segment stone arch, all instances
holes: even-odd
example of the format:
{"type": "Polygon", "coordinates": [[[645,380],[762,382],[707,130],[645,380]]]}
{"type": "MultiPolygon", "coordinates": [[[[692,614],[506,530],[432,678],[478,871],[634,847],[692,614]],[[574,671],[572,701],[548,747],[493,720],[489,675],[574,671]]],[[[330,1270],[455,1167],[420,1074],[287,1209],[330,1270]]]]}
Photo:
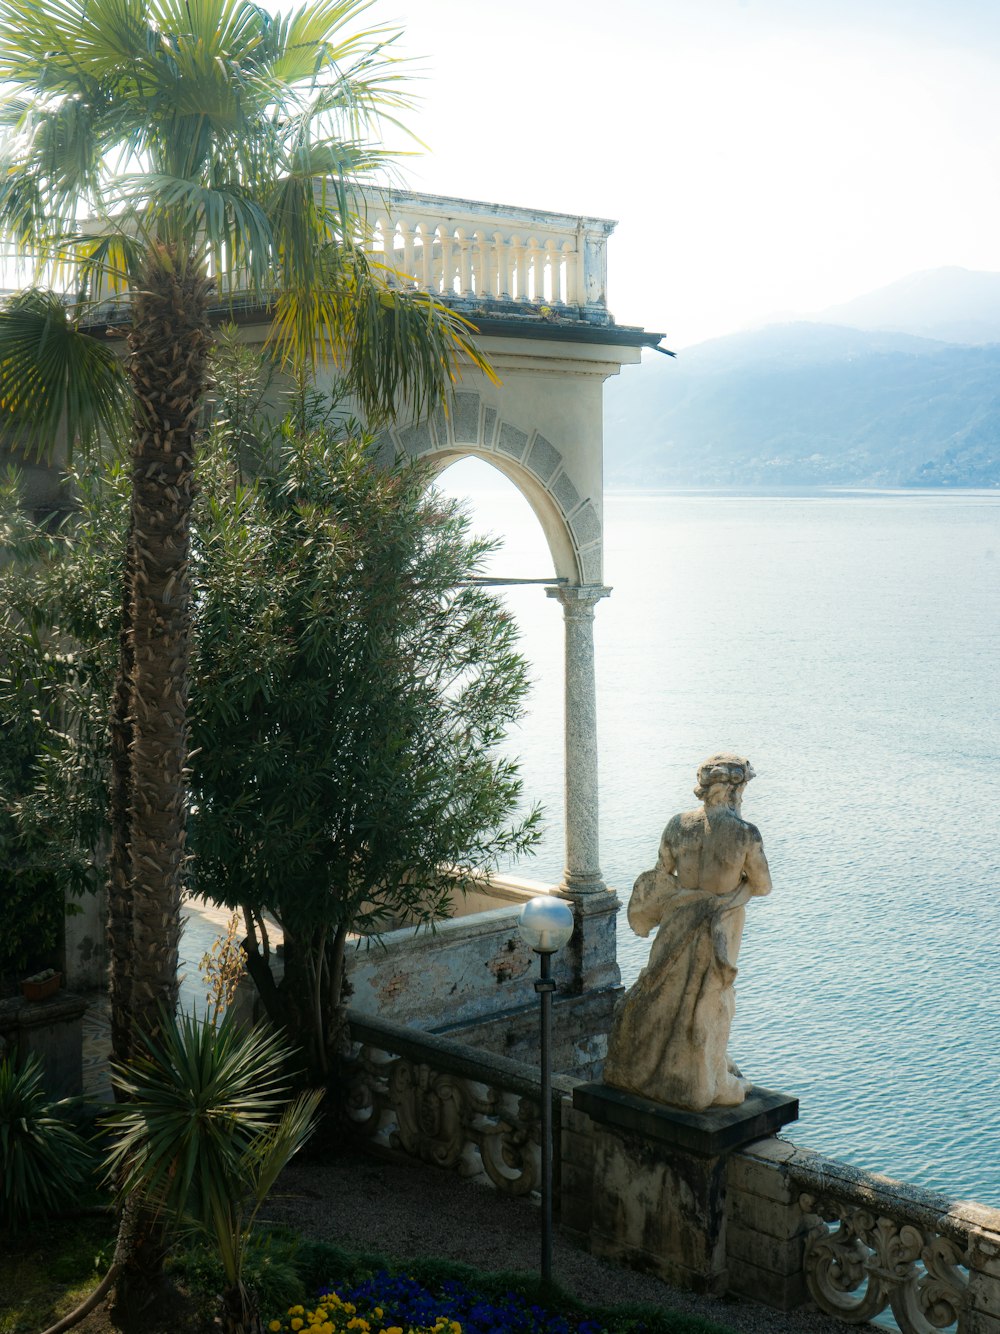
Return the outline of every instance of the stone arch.
{"type": "Polygon", "coordinates": [[[591,497],[581,497],[567,470],[560,450],[536,430],[526,430],[504,417],[495,406],[485,403],[477,391],[459,390],[452,395],[448,414],[440,406],[425,420],[386,432],[380,445],[387,454],[401,453],[426,460],[439,472],[462,457],[479,457],[492,464],[515,484],[527,500],[542,527],[552,555],[556,575],[572,584],[600,584],[602,573],[602,528],[599,510],[591,497]]]}

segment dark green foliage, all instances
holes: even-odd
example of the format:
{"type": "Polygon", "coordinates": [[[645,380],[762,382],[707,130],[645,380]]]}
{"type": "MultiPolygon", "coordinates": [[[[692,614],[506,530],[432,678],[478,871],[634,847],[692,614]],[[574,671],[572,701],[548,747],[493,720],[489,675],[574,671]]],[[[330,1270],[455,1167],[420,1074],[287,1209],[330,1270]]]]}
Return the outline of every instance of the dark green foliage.
{"type": "Polygon", "coordinates": [[[65,301],[55,292],[29,288],[7,299],[0,307],[0,408],[3,412],[5,444],[18,446],[23,453],[41,458],[48,455],[61,427],[71,452],[74,440],[93,441],[102,430],[111,439],[118,438],[128,419],[124,362],[112,346],[81,331],[65,301]]]}
{"type": "MultiPolygon", "coordinates": [[[[462,510],[428,491],[423,469],[374,457],[371,441],[314,395],[302,392],[295,415],[278,432],[253,414],[262,394],[244,355],[231,354],[217,379],[224,418],[206,441],[195,517],[192,580],[197,640],[190,697],[193,879],[199,892],[248,914],[250,968],[272,1019],[297,1033],[314,1079],[325,1079],[340,1037],[345,941],[350,930],[373,936],[403,921],[425,922],[448,912],[454,894],[536,838],[537,815],[515,819],[522,792],[516,764],[498,750],[507,726],[518,717],[528,682],[514,623],[497,598],[469,579],[481,571],[493,542],[472,537],[462,510]],[[285,977],[278,986],[271,977],[262,920],[265,910],[279,919],[286,935],[285,977]]],[[[128,491],[118,468],[76,476],[79,510],[65,529],[49,537],[9,504],[14,561],[0,575],[0,591],[9,588],[0,651],[9,668],[0,687],[0,712],[24,730],[24,757],[17,782],[0,774],[0,839],[35,839],[39,870],[23,849],[10,858],[13,876],[35,888],[44,872],[58,913],[59,886],[84,889],[94,878],[92,850],[102,845],[106,805],[106,729],[118,620],[128,491]]],[[[31,924],[22,919],[13,938],[24,939],[31,924]]]]}
{"type": "MultiPolygon", "coordinates": [[[[303,1289],[297,1263],[299,1243],[294,1234],[274,1235],[269,1231],[254,1231],[249,1237],[243,1263],[244,1283],[255,1295],[260,1310],[264,1312],[281,1311],[297,1301],[303,1289]]],[[[183,1244],[176,1247],[167,1262],[167,1272],[197,1301],[206,1329],[214,1322],[219,1313],[219,1296],[225,1285],[225,1274],[217,1252],[207,1245],[183,1244]]]]}
{"type": "Polygon", "coordinates": [[[0,936],[0,974],[9,979],[56,959],[66,899],[93,891],[99,880],[94,854],[101,844],[105,815],[105,740],[108,696],[115,653],[121,568],[123,481],[119,468],[110,468],[99,482],[91,473],[73,474],[67,479],[67,494],[77,494],[81,508],[52,532],[32,520],[18,505],[18,482],[11,476],[0,490],[0,689],[0,897],[5,909],[4,931],[0,936]]]}
{"type": "MultiPolygon", "coordinates": [[[[300,435],[285,429],[279,467],[265,471],[252,486],[220,486],[219,469],[205,469],[204,513],[197,527],[198,630],[192,712],[192,787],[198,811],[194,831],[199,891],[222,903],[276,916],[285,931],[286,971],[280,994],[261,991],[275,1021],[290,1023],[306,1045],[313,1072],[321,1076],[335,1040],[345,936],[349,929],[371,935],[405,920],[423,922],[448,911],[453,894],[484,869],[532,844],[537,817],[509,824],[521,796],[516,764],[497,752],[507,725],[518,717],[526,686],[525,664],[516,651],[516,627],[498,600],[468,579],[480,571],[493,543],[470,536],[467,517],[454,505],[426,491],[426,475],[413,465],[378,466],[367,439],[319,430],[300,435]]],[[[252,972],[258,979],[265,959],[261,941],[250,940],[252,972]]]]}
{"type": "Polygon", "coordinates": [[[36,1057],[30,1057],[21,1065],[12,1057],[0,1061],[0,1227],[15,1227],[34,1217],[45,1215],[75,1199],[88,1181],[93,1159],[88,1148],[67,1117],[67,1103],[52,1103],[43,1086],[41,1066],[36,1057]]]}

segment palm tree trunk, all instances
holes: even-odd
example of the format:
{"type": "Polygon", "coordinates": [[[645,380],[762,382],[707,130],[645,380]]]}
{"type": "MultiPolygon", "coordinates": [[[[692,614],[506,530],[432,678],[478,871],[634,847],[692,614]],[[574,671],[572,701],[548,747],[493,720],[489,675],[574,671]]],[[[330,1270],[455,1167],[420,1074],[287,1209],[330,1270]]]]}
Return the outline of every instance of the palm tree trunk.
{"type": "Polygon", "coordinates": [[[110,762],[109,806],[110,848],[108,860],[108,936],[110,963],[110,997],[112,1052],[118,1062],[126,1063],[131,1053],[131,974],[133,925],[129,819],[131,780],[131,694],[132,660],[131,611],[134,557],[130,524],[123,575],[121,628],[119,638],[119,658],[112,699],[110,723],[110,762]]]}
{"type": "Polygon", "coordinates": [[[151,251],[134,301],[129,368],[136,399],[132,481],[132,520],[134,543],[131,706],[133,722],[130,837],[133,880],[133,939],[132,1017],[134,1029],[149,1035],[158,1031],[160,1005],[172,1012],[176,1005],[181,892],[184,873],[187,802],[186,767],[188,744],[187,705],[190,627],[189,551],[194,484],[194,441],[206,386],[210,333],[207,316],[210,282],[200,265],[167,246],[151,251]]]}
{"type": "MultiPolygon", "coordinates": [[[[132,912],[131,1030],[127,1044],[134,1052],[138,1034],[154,1037],[159,1031],[162,1013],[176,1010],[181,891],[185,868],[188,733],[187,710],[190,627],[189,553],[194,484],[194,443],[206,384],[210,332],[207,315],[210,283],[200,266],[166,247],[151,251],[134,300],[129,369],[136,401],[132,450],[132,569],[130,706],[132,735],[129,836],[132,912]]],[[[155,1294],[163,1256],[162,1226],[137,1202],[121,1214],[116,1255],[121,1265],[111,1307],[124,1318],[145,1307],[155,1294]]]]}

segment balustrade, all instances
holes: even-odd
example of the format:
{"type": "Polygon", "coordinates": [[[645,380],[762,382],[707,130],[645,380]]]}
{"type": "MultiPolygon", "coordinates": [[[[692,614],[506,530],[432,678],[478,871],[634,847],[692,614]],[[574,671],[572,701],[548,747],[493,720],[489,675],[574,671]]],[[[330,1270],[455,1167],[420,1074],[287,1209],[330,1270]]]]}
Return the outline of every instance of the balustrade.
{"type": "MultiPolygon", "coordinates": [[[[491,1183],[501,1192],[520,1197],[539,1188],[541,1172],[540,1125],[541,1082],[532,1068],[396,1024],[351,1013],[350,1022],[353,1047],[346,1066],[347,1114],[355,1131],[376,1146],[491,1183]]],[[[563,1097],[571,1081],[554,1079],[553,1104],[563,1097]]]]}
{"type": "Polygon", "coordinates": [[[790,1165],[792,1180],[804,1189],[797,1200],[806,1226],[804,1267],[807,1290],[819,1308],[850,1323],[867,1322],[889,1308],[903,1334],[932,1334],[957,1324],[959,1331],[978,1327],[969,1307],[970,1224],[948,1199],[861,1172],[852,1173],[853,1180],[831,1178],[830,1162],[800,1152],[790,1165]]]}
{"type": "Polygon", "coordinates": [[[612,322],[606,306],[606,241],[614,224],[607,220],[536,211],[402,191],[388,190],[367,195],[367,248],[397,276],[397,282],[461,304],[515,306],[530,314],[550,312],[599,324],[612,322]]]}

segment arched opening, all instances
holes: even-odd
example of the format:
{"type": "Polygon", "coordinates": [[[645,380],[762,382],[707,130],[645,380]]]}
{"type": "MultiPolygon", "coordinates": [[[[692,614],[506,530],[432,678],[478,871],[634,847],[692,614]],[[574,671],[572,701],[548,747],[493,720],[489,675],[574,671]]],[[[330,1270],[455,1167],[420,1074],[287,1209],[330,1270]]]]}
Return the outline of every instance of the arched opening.
{"type": "MultiPolygon", "coordinates": [[[[507,604],[521,631],[521,651],[531,665],[532,687],[523,721],[508,734],[508,750],[521,760],[525,808],[539,802],[544,808],[544,834],[535,854],[508,868],[515,874],[556,884],[562,875],[564,861],[563,622],[558,606],[545,596],[543,583],[498,583],[496,591],[507,604]]],[[[463,501],[472,516],[474,531],[501,537],[503,545],[490,559],[488,573],[498,580],[555,580],[553,557],[538,518],[526,498],[500,470],[480,458],[466,457],[448,465],[436,478],[435,485],[446,494],[463,501]]]]}

